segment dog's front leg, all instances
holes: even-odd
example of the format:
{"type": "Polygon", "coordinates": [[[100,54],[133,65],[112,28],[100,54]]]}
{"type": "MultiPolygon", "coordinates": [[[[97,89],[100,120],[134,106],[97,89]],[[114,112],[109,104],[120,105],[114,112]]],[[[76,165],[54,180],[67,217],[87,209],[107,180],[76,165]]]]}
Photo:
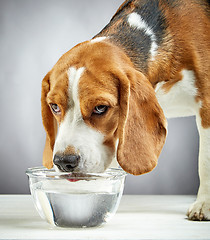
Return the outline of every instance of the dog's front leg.
{"type": "Polygon", "coordinates": [[[203,128],[201,124],[201,119],[199,115],[199,113],[196,118],[199,133],[200,137],[199,158],[199,171],[200,185],[197,197],[197,200],[193,203],[189,209],[187,214],[190,220],[210,220],[210,127],[208,128],[203,128]]]}

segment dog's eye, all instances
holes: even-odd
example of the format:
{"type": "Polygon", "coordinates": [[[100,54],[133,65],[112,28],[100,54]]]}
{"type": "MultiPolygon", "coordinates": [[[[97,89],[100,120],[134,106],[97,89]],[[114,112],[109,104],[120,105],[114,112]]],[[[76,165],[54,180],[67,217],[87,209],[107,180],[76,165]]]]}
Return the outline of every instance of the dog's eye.
{"type": "Polygon", "coordinates": [[[56,104],[50,104],[50,106],[52,110],[55,114],[60,114],[61,112],[61,111],[58,105],[56,104]]]}
{"type": "Polygon", "coordinates": [[[93,114],[101,115],[105,113],[108,109],[108,106],[104,105],[98,105],[100,106],[96,106],[93,111],[93,114]]]}

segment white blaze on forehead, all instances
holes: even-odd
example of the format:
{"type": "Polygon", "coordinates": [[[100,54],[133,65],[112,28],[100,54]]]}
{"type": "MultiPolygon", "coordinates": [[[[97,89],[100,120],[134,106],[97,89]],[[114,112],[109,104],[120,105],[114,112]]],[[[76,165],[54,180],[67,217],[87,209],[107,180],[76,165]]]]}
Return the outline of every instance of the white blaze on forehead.
{"type": "Polygon", "coordinates": [[[150,37],[151,41],[151,49],[150,47],[151,60],[154,60],[154,58],[157,53],[158,46],[156,41],[157,41],[156,37],[151,27],[149,27],[147,23],[144,21],[140,15],[134,12],[128,15],[128,22],[132,28],[133,27],[136,28],[140,30],[143,30],[146,35],[150,37]]]}
{"type": "MultiPolygon", "coordinates": [[[[75,111],[73,112],[77,115],[74,117],[82,119],[82,117],[80,109],[80,105],[79,101],[78,90],[79,81],[83,72],[84,72],[85,68],[83,67],[77,69],[74,67],[70,67],[68,71],[69,83],[69,97],[72,98],[73,102],[75,107],[74,108],[75,111]]],[[[71,102],[70,105],[71,107],[71,102]]]]}

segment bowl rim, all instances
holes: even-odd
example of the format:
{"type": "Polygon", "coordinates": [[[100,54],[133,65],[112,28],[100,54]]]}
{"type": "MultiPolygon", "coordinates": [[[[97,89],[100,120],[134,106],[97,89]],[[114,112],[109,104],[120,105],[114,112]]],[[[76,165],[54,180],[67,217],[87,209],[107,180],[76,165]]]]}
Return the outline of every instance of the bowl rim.
{"type": "Polygon", "coordinates": [[[65,172],[56,172],[54,168],[50,169],[48,169],[42,166],[38,166],[40,167],[36,167],[28,168],[26,171],[26,175],[28,175],[31,179],[31,177],[35,178],[39,177],[40,178],[55,180],[56,179],[61,179],[66,178],[75,180],[77,179],[79,180],[84,179],[82,180],[89,179],[116,179],[121,178],[126,176],[128,174],[121,168],[108,168],[105,172],[101,173],[88,173],[82,174],[84,173],[65,172]]]}

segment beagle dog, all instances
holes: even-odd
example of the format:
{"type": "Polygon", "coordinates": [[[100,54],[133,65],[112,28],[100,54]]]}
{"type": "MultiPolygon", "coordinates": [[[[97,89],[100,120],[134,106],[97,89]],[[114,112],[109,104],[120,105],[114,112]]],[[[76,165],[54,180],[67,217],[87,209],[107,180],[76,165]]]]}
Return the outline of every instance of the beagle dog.
{"type": "Polygon", "coordinates": [[[43,155],[43,165],[49,168],[55,167],[57,171],[98,172],[103,172],[116,160],[126,172],[136,175],[144,174],[152,170],[156,165],[167,135],[167,123],[166,118],[188,116],[195,115],[200,136],[199,170],[200,184],[196,202],[189,208],[188,217],[192,220],[210,220],[210,26],[209,22],[210,10],[210,0],[127,0],[120,7],[106,27],[92,39],[79,44],[63,55],[45,77],[42,83],[42,94],[41,99],[43,124],[47,134],[45,147],[43,155]]]}

